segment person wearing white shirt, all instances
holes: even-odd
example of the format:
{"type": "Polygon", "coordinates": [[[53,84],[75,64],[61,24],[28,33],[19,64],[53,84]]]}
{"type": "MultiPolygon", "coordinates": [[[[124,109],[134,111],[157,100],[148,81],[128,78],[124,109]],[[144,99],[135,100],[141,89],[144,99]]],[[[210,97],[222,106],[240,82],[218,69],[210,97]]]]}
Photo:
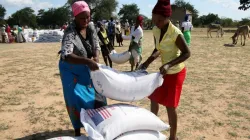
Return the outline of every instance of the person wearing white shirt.
{"type": "Polygon", "coordinates": [[[143,21],[143,17],[142,16],[138,16],[136,20],[136,24],[132,29],[131,27],[131,32],[130,36],[131,38],[131,42],[129,47],[129,51],[130,51],[132,55],[130,61],[131,67],[131,71],[135,70],[134,69],[134,66],[136,66],[136,70],[137,69],[142,60],[142,44],[143,32],[142,25],[143,21]]]}
{"type": "Polygon", "coordinates": [[[192,23],[188,20],[189,16],[187,14],[185,17],[185,20],[182,24],[182,32],[186,41],[186,42],[188,45],[189,46],[190,46],[191,40],[191,31],[193,27],[192,23]]]}

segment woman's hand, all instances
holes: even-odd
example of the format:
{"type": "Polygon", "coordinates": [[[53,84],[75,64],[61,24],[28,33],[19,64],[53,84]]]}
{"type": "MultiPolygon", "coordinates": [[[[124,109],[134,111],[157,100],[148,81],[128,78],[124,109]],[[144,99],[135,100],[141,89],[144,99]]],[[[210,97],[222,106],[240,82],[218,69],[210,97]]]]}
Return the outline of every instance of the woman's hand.
{"type": "Polygon", "coordinates": [[[168,70],[169,70],[170,66],[169,64],[166,64],[164,65],[159,68],[160,72],[163,76],[166,75],[168,70]]]}
{"type": "Polygon", "coordinates": [[[94,57],[93,60],[97,63],[99,63],[99,57],[94,57]]]}
{"type": "Polygon", "coordinates": [[[92,71],[99,70],[98,64],[93,60],[90,59],[88,63],[87,64],[87,65],[90,69],[92,71]]]}

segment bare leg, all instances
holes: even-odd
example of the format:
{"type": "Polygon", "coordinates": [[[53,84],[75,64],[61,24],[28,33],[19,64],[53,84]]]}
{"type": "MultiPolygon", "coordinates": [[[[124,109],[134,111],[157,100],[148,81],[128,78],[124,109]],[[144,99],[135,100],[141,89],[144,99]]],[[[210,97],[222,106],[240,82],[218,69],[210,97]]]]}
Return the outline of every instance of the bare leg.
{"type": "Polygon", "coordinates": [[[131,63],[131,73],[133,71],[134,67],[133,63],[132,65],[131,63]]]}
{"type": "Polygon", "coordinates": [[[136,64],[136,70],[139,66],[139,63],[136,64]]]}
{"type": "Polygon", "coordinates": [[[154,113],[157,117],[159,109],[159,104],[151,100],[151,112],[154,113]]]}
{"type": "Polygon", "coordinates": [[[81,136],[81,132],[80,127],[79,129],[75,129],[75,135],[76,137],[81,136]]]}
{"type": "Polygon", "coordinates": [[[168,118],[169,120],[169,124],[171,128],[170,129],[170,136],[169,140],[175,140],[177,139],[176,135],[177,129],[177,115],[176,108],[171,108],[167,107],[168,118]]]}

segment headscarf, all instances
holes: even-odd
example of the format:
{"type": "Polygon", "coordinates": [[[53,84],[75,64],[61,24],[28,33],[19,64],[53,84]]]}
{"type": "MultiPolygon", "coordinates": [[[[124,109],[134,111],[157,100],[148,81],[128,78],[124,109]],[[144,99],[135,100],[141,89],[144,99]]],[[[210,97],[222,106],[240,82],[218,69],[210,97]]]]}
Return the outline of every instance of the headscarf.
{"type": "Polygon", "coordinates": [[[85,1],[79,1],[75,2],[72,6],[72,9],[74,17],[75,17],[79,14],[86,11],[89,12],[90,12],[90,9],[88,5],[85,1]]]}
{"type": "Polygon", "coordinates": [[[155,14],[161,15],[165,17],[170,17],[172,15],[172,11],[171,7],[170,0],[158,0],[158,1],[153,10],[152,13],[155,14]]]}
{"type": "Polygon", "coordinates": [[[143,17],[139,15],[138,17],[137,15],[137,19],[136,19],[141,27],[142,27],[143,21],[143,17]]]}

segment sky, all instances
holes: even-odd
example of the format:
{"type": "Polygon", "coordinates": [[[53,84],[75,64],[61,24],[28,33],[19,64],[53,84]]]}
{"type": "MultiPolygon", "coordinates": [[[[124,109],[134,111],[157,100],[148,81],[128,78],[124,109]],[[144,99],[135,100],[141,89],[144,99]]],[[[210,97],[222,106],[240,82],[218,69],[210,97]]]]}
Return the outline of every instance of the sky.
{"type": "MultiPolygon", "coordinates": [[[[231,18],[235,20],[240,20],[244,18],[250,17],[250,10],[246,11],[244,11],[238,10],[239,4],[239,0],[184,0],[188,2],[189,2],[199,11],[199,15],[208,15],[206,14],[211,13],[218,14],[220,18],[221,17],[226,17],[231,18]]],[[[0,0],[0,4],[4,6],[7,11],[6,18],[16,11],[24,7],[28,6],[33,8],[36,12],[40,9],[47,9],[53,7],[59,7],[65,4],[67,0],[0,0]]],[[[147,17],[151,17],[152,10],[157,1],[158,0],[117,0],[119,3],[117,10],[118,13],[123,4],[127,4],[136,3],[140,9],[140,14],[146,15],[147,17]]],[[[170,0],[172,4],[175,0],[170,0]]]]}

